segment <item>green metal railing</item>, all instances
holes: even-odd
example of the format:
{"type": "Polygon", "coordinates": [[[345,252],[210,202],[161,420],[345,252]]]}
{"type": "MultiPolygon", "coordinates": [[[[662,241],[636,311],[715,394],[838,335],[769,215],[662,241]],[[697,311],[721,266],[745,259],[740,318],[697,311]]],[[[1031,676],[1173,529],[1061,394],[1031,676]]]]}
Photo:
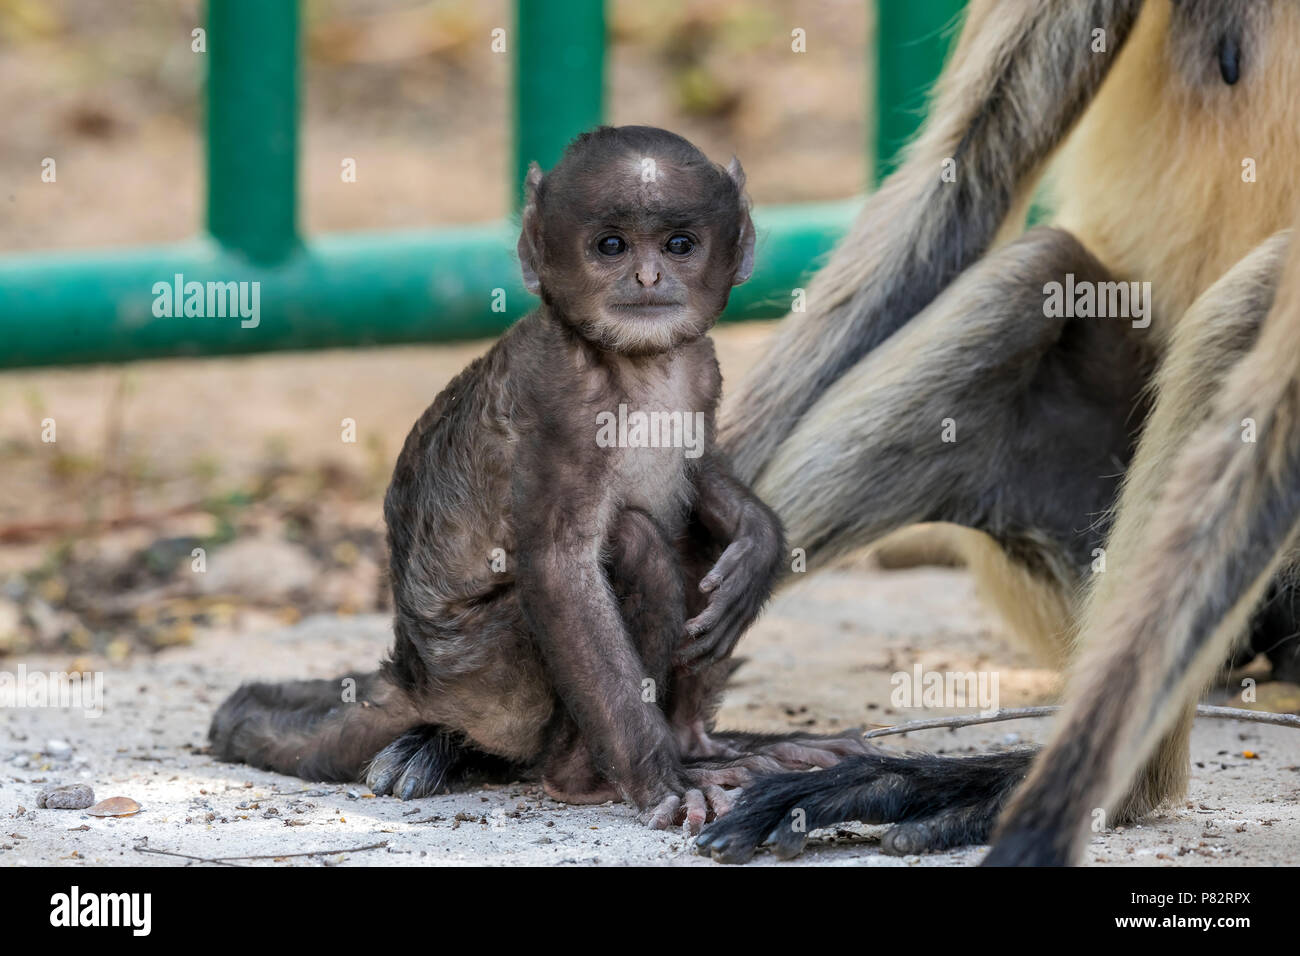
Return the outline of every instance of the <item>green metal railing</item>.
{"type": "MultiPolygon", "coordinates": [[[[0,368],[125,361],[140,359],[472,339],[496,335],[536,303],[522,287],[513,253],[517,228],[509,221],[465,227],[317,236],[305,241],[298,233],[296,173],[297,156],[299,15],[297,0],[209,0],[207,14],[207,234],[187,242],[95,252],[48,252],[0,257],[0,368]],[[155,285],[174,283],[179,275],[185,283],[259,282],[259,320],[254,327],[236,317],[156,316],[155,285]],[[505,289],[506,312],[493,312],[493,289],[505,289]]],[[[517,198],[528,161],[550,168],[573,135],[602,121],[606,23],[602,0],[516,0],[516,30],[507,38],[515,57],[515,145],[511,194],[517,198]]],[[[875,172],[880,175],[920,123],[926,91],[940,70],[963,0],[879,0],[875,172]]],[[[735,291],[726,319],[773,317],[787,312],[791,291],[845,231],[858,207],[858,200],[759,208],[754,214],[761,244],[755,278],[735,291]]]]}

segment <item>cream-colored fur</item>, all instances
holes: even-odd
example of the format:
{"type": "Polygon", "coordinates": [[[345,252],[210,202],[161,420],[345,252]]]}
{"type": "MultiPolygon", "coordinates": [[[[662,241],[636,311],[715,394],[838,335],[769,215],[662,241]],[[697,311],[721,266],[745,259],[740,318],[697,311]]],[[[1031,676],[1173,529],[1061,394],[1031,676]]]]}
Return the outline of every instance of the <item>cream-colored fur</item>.
{"type": "MultiPolygon", "coordinates": [[[[1276,3],[1265,41],[1245,83],[1202,87],[1180,74],[1170,49],[1171,4],[1166,0],[1147,2],[1131,37],[1088,111],[1047,171],[1048,193],[1057,209],[1053,224],[1071,231],[1122,280],[1151,282],[1155,311],[1150,332],[1164,351],[1174,328],[1196,299],[1267,238],[1292,226],[1300,194],[1300,176],[1283,161],[1300,156],[1300,58],[1293,54],[1300,41],[1300,3],[1276,3]],[[1256,182],[1243,182],[1243,161],[1254,159],[1256,182]]],[[[981,594],[998,609],[1012,631],[1048,660],[1060,662],[1077,612],[1077,594],[1060,590],[1011,561],[985,534],[949,526],[930,532],[933,547],[947,547],[967,561],[979,581],[981,594]]],[[[1149,433],[1184,437],[1153,421],[1149,433]]],[[[1186,380],[1179,369],[1162,377],[1169,382],[1186,380]]]]}
{"type": "Polygon", "coordinates": [[[1121,279],[1151,282],[1155,305],[1154,329],[1163,342],[1196,298],[1267,237],[1292,226],[1300,184],[1295,165],[1300,143],[1300,3],[1273,3],[1272,21],[1240,84],[1197,85],[1179,73],[1170,50],[1170,0],[1153,0],[1146,4],[1133,33],[1092,105],[1052,166],[1049,178],[1059,211],[1054,224],[1071,231],[1121,279]],[[1243,182],[1243,160],[1256,161],[1256,182],[1243,182]]]}
{"type": "MultiPolygon", "coordinates": [[[[1057,732],[1006,815],[1013,836],[1003,860],[1073,858],[1079,844],[1058,841],[1101,805],[1131,817],[1178,793],[1186,779],[1191,706],[1244,630],[1269,579],[1292,558],[1300,432],[1300,254],[1286,233],[1300,213],[1300,3],[1295,0],[1113,0],[973,0],[959,47],[939,83],[929,120],[899,169],[867,202],[852,231],[809,287],[808,313],[788,318],[755,373],[728,399],[721,434],[740,470],[785,521],[789,540],[819,560],[843,556],[916,522],[954,514],[1002,538],[946,526],[926,533],[962,555],[1013,629],[1058,662],[1072,658],[1072,677],[1057,732]],[[998,519],[1032,466],[989,458],[974,461],[936,449],[935,424],[964,408],[970,428],[1020,422],[987,398],[1001,386],[1031,381],[1015,356],[1049,348],[1037,283],[1075,265],[1111,279],[1151,284],[1151,326],[1118,325],[1100,364],[1141,388],[1157,368],[1150,408],[1108,534],[1105,573],[1080,576],[1080,528],[1039,533],[1051,525],[1051,504],[1014,527],[998,519]],[[1045,178],[1058,226],[1003,246],[1024,227],[1019,210],[1045,178]],[[1230,425],[1250,416],[1260,422],[1259,445],[1247,445],[1230,425]],[[964,499],[972,473],[990,482],[964,499]],[[1109,49],[1091,46],[1103,26],[1109,49]]],[[[1108,445],[1116,471],[1094,459],[1082,467],[1099,480],[1124,471],[1128,446],[1108,445]]],[[[1039,428],[1068,419],[1059,403],[1034,421],[1039,428]]],[[[1107,409],[1148,410],[1122,391],[1107,409]]]]}

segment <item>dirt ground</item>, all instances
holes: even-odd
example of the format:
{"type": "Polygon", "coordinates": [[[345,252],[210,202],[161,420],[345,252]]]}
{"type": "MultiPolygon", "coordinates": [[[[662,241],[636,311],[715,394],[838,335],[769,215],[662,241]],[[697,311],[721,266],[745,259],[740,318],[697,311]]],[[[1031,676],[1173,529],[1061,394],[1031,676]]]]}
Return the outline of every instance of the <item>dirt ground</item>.
{"type": "MultiPolygon", "coordinates": [[[[405,802],[370,796],[364,785],[320,785],[213,761],[203,753],[207,721],[220,698],[247,677],[325,676],[372,664],[390,639],[386,617],[315,617],[287,629],[244,633],[140,658],[106,672],[104,715],[93,720],[75,712],[28,710],[9,715],[0,743],[0,865],[175,865],[189,858],[260,857],[246,865],[716,865],[694,853],[685,834],[644,829],[627,806],[572,807],[551,802],[534,786],[519,784],[405,802]],[[129,796],[143,807],[134,817],[102,820],[78,811],[35,809],[37,793],[50,782],[92,784],[96,797],[129,796]]],[[[741,646],[746,657],[720,718],[722,726],[777,730],[794,726],[822,732],[935,715],[889,707],[890,674],[919,661],[926,669],[992,669],[999,673],[1004,707],[1039,701],[1050,692],[1052,676],[1005,642],[977,604],[966,572],[944,568],[885,572],[859,567],[817,575],[781,596],[741,646]]],[[[1292,729],[1201,720],[1192,739],[1195,767],[1186,801],[1134,828],[1096,835],[1086,850],[1086,863],[1112,865],[1294,864],[1300,856],[1300,745],[1292,729]]],[[[877,850],[881,828],[855,825],[815,834],[799,865],[973,865],[985,851],[981,847],[922,857],[890,857],[877,850]]],[[[1040,719],[958,730],[937,730],[888,739],[893,747],[954,752],[1032,743],[1047,729],[1040,719]]],[[[62,667],[67,660],[30,655],[28,669],[62,667]]],[[[761,852],[755,865],[777,863],[761,852]]]]}

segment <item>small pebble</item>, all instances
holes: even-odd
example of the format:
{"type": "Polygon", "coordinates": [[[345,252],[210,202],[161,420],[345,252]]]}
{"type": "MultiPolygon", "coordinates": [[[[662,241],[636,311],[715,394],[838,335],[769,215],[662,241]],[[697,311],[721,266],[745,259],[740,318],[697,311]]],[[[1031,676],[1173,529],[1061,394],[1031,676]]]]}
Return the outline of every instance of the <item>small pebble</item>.
{"type": "Polygon", "coordinates": [[[76,810],[88,808],[95,802],[93,789],[89,785],[79,784],[74,785],[50,786],[43,789],[38,796],[37,803],[38,808],[53,809],[76,810]]]}
{"type": "Polygon", "coordinates": [[[59,758],[69,756],[72,752],[72,746],[66,741],[58,739],[52,739],[45,744],[44,753],[49,756],[59,758]]]}

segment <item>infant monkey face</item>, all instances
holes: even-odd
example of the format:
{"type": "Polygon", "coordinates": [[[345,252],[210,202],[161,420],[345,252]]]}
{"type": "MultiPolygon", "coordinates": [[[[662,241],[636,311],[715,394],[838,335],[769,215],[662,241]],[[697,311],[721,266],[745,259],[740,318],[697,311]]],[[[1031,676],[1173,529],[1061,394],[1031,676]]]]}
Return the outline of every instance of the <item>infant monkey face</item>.
{"type": "Polygon", "coordinates": [[[631,223],[594,230],[585,243],[583,269],[600,293],[592,297],[592,313],[584,318],[599,337],[616,341],[623,345],[659,351],[706,333],[726,302],[726,285],[720,297],[708,281],[711,251],[715,244],[711,229],[694,224],[680,226],[668,223],[631,223]]]}
{"type": "Polygon", "coordinates": [[[748,279],[753,266],[754,234],[739,161],[719,167],[685,139],[662,129],[635,127],[602,127],[578,137],[552,171],[544,175],[534,163],[527,177],[518,252],[526,288],[540,296],[551,317],[565,323],[599,347],[629,354],[664,352],[705,334],[725,307],[731,287],[748,279]]]}
{"type": "MultiPolygon", "coordinates": [[[[597,198],[589,208],[574,207],[570,233],[559,239],[558,272],[572,280],[555,282],[554,296],[559,310],[589,336],[621,351],[646,352],[665,351],[708,332],[725,306],[735,270],[736,217],[708,216],[698,203],[674,202],[671,192],[660,201],[646,197],[644,188],[612,197],[597,198]]],[[[686,196],[697,195],[689,185],[681,188],[686,196]]]]}
{"type": "Polygon", "coordinates": [[[647,322],[680,320],[691,307],[690,288],[699,283],[699,266],[708,256],[698,232],[685,229],[663,228],[646,231],[625,227],[612,226],[599,232],[589,244],[586,267],[597,283],[605,289],[601,304],[605,320],[625,320],[647,322]]]}

